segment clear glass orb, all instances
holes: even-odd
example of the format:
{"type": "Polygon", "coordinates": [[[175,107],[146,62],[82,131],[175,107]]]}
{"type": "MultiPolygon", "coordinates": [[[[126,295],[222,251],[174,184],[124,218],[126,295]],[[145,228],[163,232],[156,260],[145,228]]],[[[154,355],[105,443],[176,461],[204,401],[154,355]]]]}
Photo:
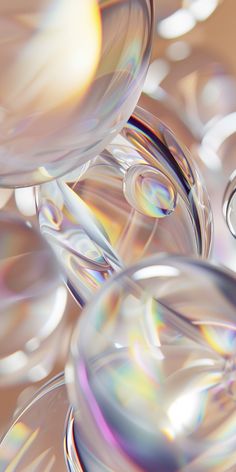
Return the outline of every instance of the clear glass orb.
{"type": "Polygon", "coordinates": [[[47,376],[54,364],[57,353],[57,346],[61,339],[64,328],[64,313],[67,297],[66,288],[63,286],[57,261],[50,247],[40,234],[28,223],[7,213],[0,213],[0,275],[1,279],[0,290],[1,303],[0,308],[0,385],[27,380],[36,381],[47,376]]]}
{"type": "Polygon", "coordinates": [[[37,201],[39,224],[42,233],[54,249],[64,269],[69,287],[78,300],[83,304],[91,295],[112,273],[157,252],[165,252],[208,257],[211,241],[211,213],[208,198],[202,181],[186,149],[179,144],[170,130],[153,116],[138,107],[135,112],[118,136],[106,148],[99,156],[91,160],[83,167],[57,181],[42,185],[38,190],[37,201]]]}
{"type": "Polygon", "coordinates": [[[33,398],[19,414],[10,427],[0,444],[0,472],[8,471],[21,472],[25,471],[34,472],[65,472],[69,471],[83,472],[83,468],[79,468],[78,460],[76,461],[77,469],[67,468],[65,457],[66,451],[64,439],[66,422],[70,410],[70,406],[64,381],[64,376],[61,374],[39,390],[33,398]]]}
{"type": "Polygon", "coordinates": [[[153,257],[118,274],[105,284],[89,305],[84,309],[72,339],[70,362],[66,370],[66,378],[74,413],[73,440],[87,472],[101,471],[128,472],[152,471],[173,472],[227,472],[236,469],[235,443],[236,439],[235,427],[236,373],[235,355],[236,351],[236,278],[229,273],[200,260],[176,256],[153,257]]]}
{"type": "Polygon", "coordinates": [[[1,76],[0,81],[0,186],[11,187],[27,186],[47,181],[64,174],[98,154],[119,130],[131,114],[140,94],[148,63],[152,38],[154,15],[153,0],[121,0],[117,2],[109,0],[87,0],[55,1],[49,0],[19,1],[11,0],[6,3],[2,1],[0,7],[1,34],[0,51],[1,76]]]}

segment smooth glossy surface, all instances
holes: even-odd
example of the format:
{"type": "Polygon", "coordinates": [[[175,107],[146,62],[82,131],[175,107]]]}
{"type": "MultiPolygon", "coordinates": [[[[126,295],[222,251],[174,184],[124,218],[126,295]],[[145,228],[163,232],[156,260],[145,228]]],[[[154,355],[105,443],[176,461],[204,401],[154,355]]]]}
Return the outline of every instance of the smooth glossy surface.
{"type": "Polygon", "coordinates": [[[119,130],[131,114],[140,94],[149,58],[153,27],[153,0],[122,0],[118,2],[111,0],[71,0],[67,2],[63,0],[36,0],[32,2],[11,0],[6,4],[1,1],[0,10],[1,38],[0,47],[0,65],[1,69],[0,88],[0,186],[10,187],[25,186],[47,181],[64,174],[98,154],[119,130]]]}
{"type": "Polygon", "coordinates": [[[230,274],[199,260],[168,256],[152,258],[118,275],[108,282],[84,311],[73,336],[70,363],[65,371],[71,400],[75,408],[74,440],[87,472],[112,470],[116,472],[152,471],[173,472],[227,472],[236,468],[235,435],[236,418],[235,414],[236,382],[235,354],[236,346],[236,279],[230,274]]]}
{"type": "MultiPolygon", "coordinates": [[[[70,405],[67,396],[63,375],[61,375],[52,380],[42,388],[19,414],[8,430],[0,445],[0,472],[12,471],[17,472],[27,471],[28,472],[65,472],[69,470],[73,471],[75,469],[68,469],[64,458],[66,453],[64,449],[64,438],[66,422],[70,409],[70,405]]],[[[76,472],[78,472],[83,469],[76,468],[76,472]]]]}
{"type": "Polygon", "coordinates": [[[208,198],[202,181],[186,149],[179,144],[169,129],[153,116],[138,107],[126,126],[110,145],[96,158],[92,160],[83,168],[55,182],[42,185],[38,191],[37,200],[39,223],[41,231],[56,252],[66,274],[68,285],[78,300],[83,303],[90,298],[92,293],[114,272],[149,255],[159,252],[167,252],[208,257],[211,241],[211,213],[208,198]]]}
{"type": "Polygon", "coordinates": [[[46,376],[50,372],[55,360],[57,349],[57,345],[62,335],[64,323],[63,316],[66,304],[67,296],[66,289],[62,284],[58,264],[50,247],[42,237],[31,225],[20,219],[5,213],[0,214],[0,276],[1,280],[0,291],[1,300],[0,309],[0,385],[25,380],[37,381],[46,376]]]}

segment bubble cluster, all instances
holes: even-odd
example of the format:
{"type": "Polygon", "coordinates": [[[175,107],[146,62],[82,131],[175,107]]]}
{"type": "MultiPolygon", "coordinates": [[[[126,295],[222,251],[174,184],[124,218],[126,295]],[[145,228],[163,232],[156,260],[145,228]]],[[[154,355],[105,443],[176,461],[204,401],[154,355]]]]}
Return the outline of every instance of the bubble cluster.
{"type": "Polygon", "coordinates": [[[2,3],[0,7],[1,34],[0,55],[1,76],[0,81],[0,185],[17,187],[36,184],[50,180],[67,172],[78,166],[101,151],[122,126],[130,115],[140,94],[149,58],[154,16],[152,0],[127,0],[120,2],[97,0],[76,1],[72,0],[68,2],[47,0],[27,1],[16,2],[11,0],[6,5],[2,3]]]}
{"type": "Polygon", "coordinates": [[[72,340],[71,357],[66,373],[70,397],[74,407],[74,415],[70,417],[75,445],[87,472],[98,470],[130,471],[195,472],[211,472],[233,470],[236,464],[235,447],[236,350],[235,293],[235,277],[204,262],[176,256],[152,258],[117,275],[101,289],[95,300],[88,304],[79,321],[72,340]]]}
{"type": "Polygon", "coordinates": [[[211,213],[207,195],[201,179],[186,149],[180,146],[169,129],[154,117],[138,108],[120,133],[99,156],[89,161],[85,167],[59,180],[42,185],[38,190],[37,197],[38,216],[41,232],[54,249],[64,269],[68,285],[77,299],[83,304],[113,272],[155,253],[162,252],[207,256],[209,252],[211,237],[211,213]]]}
{"type": "Polygon", "coordinates": [[[67,296],[65,288],[63,287],[57,262],[55,257],[49,246],[38,232],[24,221],[3,212],[0,216],[0,276],[1,280],[0,289],[1,302],[0,311],[0,386],[26,379],[33,381],[43,378],[50,372],[55,360],[57,343],[62,335],[64,320],[63,316],[66,304],[67,296]]]}

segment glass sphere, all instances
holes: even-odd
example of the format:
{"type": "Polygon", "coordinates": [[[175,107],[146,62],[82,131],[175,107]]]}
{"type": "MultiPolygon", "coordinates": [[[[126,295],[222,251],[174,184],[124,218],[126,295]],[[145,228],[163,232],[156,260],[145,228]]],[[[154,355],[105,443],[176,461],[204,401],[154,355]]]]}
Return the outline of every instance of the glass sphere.
{"type": "Polygon", "coordinates": [[[66,420],[70,410],[70,406],[64,381],[64,376],[61,374],[39,390],[33,398],[14,420],[5,436],[0,443],[0,472],[14,470],[14,472],[30,471],[31,472],[65,472],[69,471],[84,472],[77,462],[77,469],[67,468],[64,455],[66,451],[64,440],[66,420]]]}
{"type": "Polygon", "coordinates": [[[153,27],[153,0],[122,0],[117,2],[101,0],[76,0],[66,1],[39,0],[18,2],[11,0],[6,4],[2,0],[0,8],[1,34],[0,55],[1,76],[0,81],[0,186],[12,187],[32,185],[47,181],[64,174],[98,154],[119,130],[131,114],[140,94],[149,58],[153,27]]]}
{"type": "Polygon", "coordinates": [[[165,252],[208,257],[211,241],[211,214],[208,198],[200,177],[186,149],[181,147],[169,129],[153,116],[138,107],[120,134],[107,147],[99,156],[91,160],[83,167],[57,181],[42,185],[38,191],[37,200],[39,223],[41,232],[54,249],[64,269],[69,287],[78,300],[83,304],[91,295],[112,273],[157,252],[165,252]]]}
{"type": "Polygon", "coordinates": [[[57,346],[64,329],[64,313],[67,297],[66,288],[63,286],[57,261],[49,245],[35,229],[24,221],[8,214],[0,213],[0,275],[1,279],[0,292],[1,301],[0,308],[0,385],[26,380],[36,381],[47,376],[54,364],[57,353],[57,346]]]}
{"type": "Polygon", "coordinates": [[[98,470],[120,472],[154,471],[171,472],[225,472],[236,468],[235,446],[236,436],[235,430],[236,370],[235,363],[236,341],[236,278],[229,273],[200,260],[176,256],[151,258],[118,274],[105,284],[97,295],[83,312],[73,336],[70,361],[65,373],[71,401],[74,406],[74,425],[72,438],[87,472],[98,470]]]}

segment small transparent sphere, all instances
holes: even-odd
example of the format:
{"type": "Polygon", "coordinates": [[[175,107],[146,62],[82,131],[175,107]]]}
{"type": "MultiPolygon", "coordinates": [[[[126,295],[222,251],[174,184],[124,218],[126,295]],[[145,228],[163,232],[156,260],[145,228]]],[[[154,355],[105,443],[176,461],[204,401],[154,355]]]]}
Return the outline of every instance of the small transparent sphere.
{"type": "Polygon", "coordinates": [[[0,185],[6,187],[20,187],[41,183],[62,175],[98,154],[119,130],[131,114],[140,94],[150,54],[154,17],[154,9],[153,0],[123,0],[115,2],[110,0],[73,0],[67,1],[37,0],[31,1],[23,0],[16,2],[11,0],[6,3],[2,1],[0,7],[1,38],[0,47],[0,64],[1,68],[0,91],[0,185]]]}
{"type": "Polygon", "coordinates": [[[64,439],[66,422],[70,411],[70,406],[64,381],[64,377],[62,374],[52,380],[36,393],[34,397],[18,415],[3,438],[0,444],[0,472],[10,471],[19,472],[25,471],[34,472],[67,472],[68,470],[77,472],[84,471],[76,460],[77,469],[67,468],[65,456],[66,450],[64,439]]]}
{"type": "Polygon", "coordinates": [[[153,116],[138,107],[123,130],[99,156],[91,160],[83,167],[57,181],[42,185],[38,190],[37,199],[38,215],[41,232],[54,249],[64,269],[69,287],[78,300],[83,304],[91,295],[114,272],[157,252],[165,252],[208,257],[211,241],[211,212],[207,195],[202,181],[186,149],[179,144],[170,130],[153,116]]]}
{"type": "Polygon", "coordinates": [[[98,294],[83,312],[72,339],[70,360],[66,372],[69,393],[74,410],[68,426],[68,434],[84,464],[86,472],[102,471],[127,472],[145,471],[178,472],[227,472],[236,469],[235,445],[236,414],[235,410],[236,392],[236,317],[236,278],[229,273],[200,260],[176,256],[163,256],[149,259],[118,274],[105,284],[98,294]],[[69,428],[73,418],[73,436],[69,428]]]}
{"type": "Polygon", "coordinates": [[[7,213],[0,213],[0,275],[1,279],[0,292],[1,299],[0,310],[0,385],[27,380],[36,381],[47,376],[53,366],[57,354],[57,346],[64,329],[64,314],[67,298],[66,288],[63,286],[57,261],[50,247],[40,234],[28,223],[7,213]]]}

